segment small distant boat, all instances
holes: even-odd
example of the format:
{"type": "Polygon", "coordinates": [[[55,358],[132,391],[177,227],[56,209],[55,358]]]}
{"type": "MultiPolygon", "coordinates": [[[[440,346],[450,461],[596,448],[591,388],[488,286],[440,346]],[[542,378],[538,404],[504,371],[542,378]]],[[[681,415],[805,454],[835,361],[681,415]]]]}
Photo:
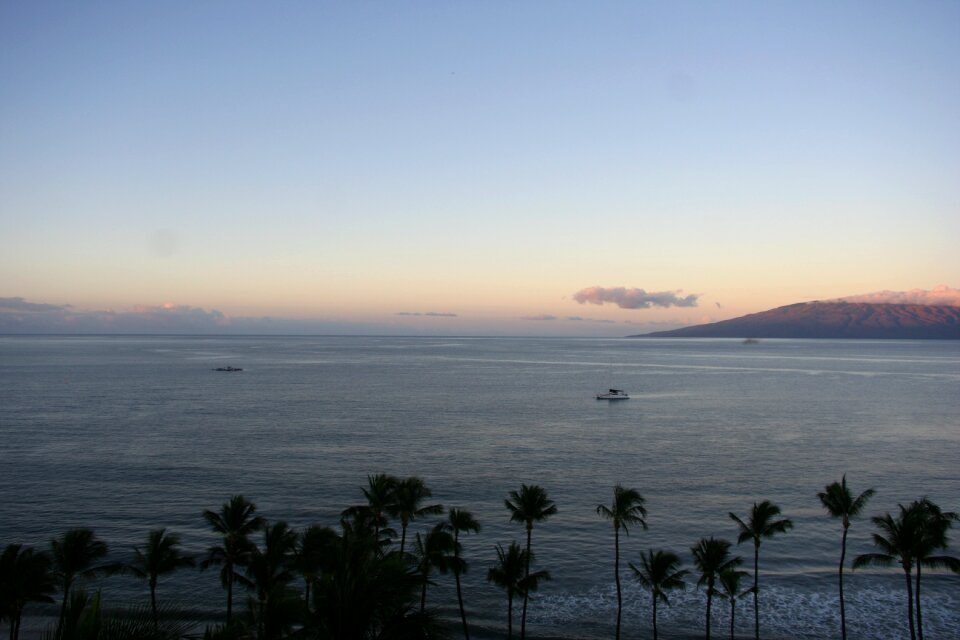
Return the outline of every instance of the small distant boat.
{"type": "Polygon", "coordinates": [[[626,391],[618,389],[614,389],[610,388],[607,392],[597,393],[595,398],[598,400],[622,400],[629,399],[629,395],[626,391]]]}
{"type": "Polygon", "coordinates": [[[244,370],[241,368],[230,366],[220,367],[213,369],[214,371],[225,372],[239,372],[244,370]]]}
{"type": "Polygon", "coordinates": [[[748,338],[744,340],[742,344],[747,345],[752,345],[759,344],[759,340],[758,340],[754,338],[748,338]]]}

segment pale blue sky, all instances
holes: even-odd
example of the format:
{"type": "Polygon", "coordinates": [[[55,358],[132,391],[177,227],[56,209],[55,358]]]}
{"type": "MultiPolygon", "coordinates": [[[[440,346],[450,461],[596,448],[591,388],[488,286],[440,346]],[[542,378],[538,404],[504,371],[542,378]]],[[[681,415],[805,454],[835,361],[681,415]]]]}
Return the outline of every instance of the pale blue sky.
{"type": "Polygon", "coordinates": [[[396,313],[456,313],[443,327],[454,332],[630,333],[625,324],[700,322],[817,298],[960,283],[960,2],[600,2],[86,3],[4,2],[0,15],[0,295],[95,310],[172,303],[243,316],[314,318],[341,323],[385,323],[427,331],[440,319],[396,313]],[[577,304],[572,293],[592,285],[699,294],[697,309],[635,309],[577,304]],[[611,321],[537,324],[527,319],[547,315],[611,321]]]}

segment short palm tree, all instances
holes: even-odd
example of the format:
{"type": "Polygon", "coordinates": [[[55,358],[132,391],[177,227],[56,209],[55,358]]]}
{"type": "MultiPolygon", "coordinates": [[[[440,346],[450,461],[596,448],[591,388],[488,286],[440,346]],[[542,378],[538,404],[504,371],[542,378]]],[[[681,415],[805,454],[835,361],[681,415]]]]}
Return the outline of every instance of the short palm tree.
{"type": "Polygon", "coordinates": [[[770,538],[779,533],[783,533],[793,527],[792,521],[786,518],[777,520],[781,512],[780,507],[766,500],[759,503],[754,503],[747,521],[745,522],[731,512],[728,516],[736,522],[740,530],[738,538],[738,544],[752,539],[754,546],[754,580],[752,588],[754,603],[755,633],[755,640],[759,640],[760,636],[759,615],[759,584],[758,579],[759,549],[763,538],[770,538]]]}
{"type": "Polygon", "coordinates": [[[913,590],[911,576],[914,558],[914,552],[918,543],[917,531],[909,512],[903,505],[899,505],[900,513],[896,520],[889,512],[881,516],[875,516],[871,520],[879,531],[872,534],[873,543],[879,550],[878,552],[859,555],[854,560],[853,565],[854,569],[872,565],[889,566],[895,563],[899,564],[904,572],[907,590],[908,618],[911,640],[916,640],[916,633],[913,604],[913,590]]]}
{"type": "Polygon", "coordinates": [[[420,608],[421,614],[425,612],[427,588],[432,570],[445,574],[450,571],[458,556],[455,539],[446,522],[437,523],[429,532],[424,535],[417,533],[415,540],[415,555],[418,560],[418,569],[422,577],[422,586],[420,608]]]}
{"type": "Polygon", "coordinates": [[[602,517],[612,522],[614,531],[615,551],[614,573],[617,596],[616,640],[619,640],[620,636],[622,609],[622,594],[619,569],[620,563],[619,536],[621,528],[629,536],[629,525],[639,525],[644,529],[648,528],[645,519],[647,514],[644,505],[644,499],[637,490],[625,488],[618,483],[614,488],[613,500],[610,508],[602,504],[597,506],[596,511],[602,517]]]}
{"type": "Polygon", "coordinates": [[[148,580],[150,592],[151,609],[155,627],[158,623],[158,619],[156,599],[156,592],[159,576],[171,573],[177,569],[194,565],[194,559],[180,554],[180,537],[173,533],[167,533],[165,528],[149,531],[147,543],[143,549],[134,548],[135,558],[125,569],[139,577],[148,580]]]}
{"type": "Polygon", "coordinates": [[[201,568],[217,565],[222,566],[220,575],[222,584],[227,589],[227,624],[229,625],[232,616],[233,596],[233,588],[239,574],[237,568],[246,564],[253,546],[248,536],[261,528],[265,522],[263,518],[255,515],[256,506],[241,495],[236,495],[223,504],[219,512],[205,510],[202,515],[213,531],[222,536],[220,544],[209,548],[206,559],[201,563],[201,568]]]}
{"type": "Polygon", "coordinates": [[[916,575],[914,595],[918,638],[923,640],[923,630],[921,600],[921,567],[950,569],[955,572],[960,572],[960,559],[947,555],[933,555],[940,550],[945,550],[948,546],[947,534],[954,522],[960,520],[960,516],[953,512],[943,512],[938,505],[926,498],[911,503],[907,510],[917,532],[917,542],[915,552],[916,575]]]}
{"type": "Polygon", "coordinates": [[[506,591],[508,602],[508,639],[512,640],[513,608],[514,598],[519,595],[526,597],[528,593],[537,589],[541,580],[550,580],[550,572],[543,570],[529,574],[530,559],[527,552],[522,549],[516,542],[512,542],[506,551],[501,545],[497,545],[496,549],[498,557],[497,563],[488,569],[487,580],[506,591]]]}
{"type": "Polygon", "coordinates": [[[737,567],[743,560],[739,556],[731,558],[729,550],[732,544],[728,541],[711,537],[701,539],[691,550],[694,559],[694,563],[700,573],[698,586],[707,585],[706,632],[706,640],[710,640],[711,634],[711,617],[712,599],[716,592],[715,586],[720,574],[729,569],[737,567]]]}
{"type": "Polygon", "coordinates": [[[838,573],[841,628],[842,640],[847,640],[844,591],[844,570],[848,530],[852,519],[861,513],[869,499],[874,495],[875,491],[871,488],[854,497],[847,485],[844,474],[840,483],[836,482],[826,486],[824,491],[817,494],[820,501],[831,517],[842,519],[842,531],[841,550],[838,573]]]}
{"type": "Polygon", "coordinates": [[[443,506],[439,504],[422,505],[423,501],[432,496],[432,492],[420,477],[410,477],[397,482],[394,493],[394,501],[390,511],[391,515],[400,519],[401,525],[401,541],[400,552],[404,553],[406,534],[410,522],[425,515],[435,515],[443,513],[443,506]]]}
{"type": "Polygon", "coordinates": [[[659,550],[655,551],[651,549],[641,556],[641,565],[640,569],[632,563],[629,564],[637,579],[644,588],[651,592],[652,602],[652,611],[653,633],[654,640],[658,639],[657,614],[658,599],[669,606],[667,591],[685,588],[685,583],[682,579],[689,571],[680,568],[681,564],[679,557],[672,552],[659,550]]]}
{"type": "MultiPolygon", "coordinates": [[[[557,509],[553,501],[549,499],[545,490],[537,485],[523,485],[519,491],[511,491],[505,505],[511,515],[511,521],[524,523],[526,530],[525,580],[529,580],[530,574],[530,564],[533,555],[531,547],[533,526],[535,522],[540,522],[557,513],[557,509]]],[[[525,628],[529,589],[523,591],[523,606],[521,620],[521,640],[525,639],[525,628]]]]}
{"type": "Polygon", "coordinates": [[[88,578],[110,571],[111,567],[100,562],[108,555],[108,546],[98,538],[92,530],[85,528],[78,528],[67,531],[59,537],[51,540],[51,554],[54,574],[59,581],[63,599],[58,620],[57,633],[59,637],[62,627],[71,588],[77,579],[88,578]]]}
{"type": "Polygon", "coordinates": [[[734,640],[735,636],[735,625],[736,601],[750,593],[751,589],[741,591],[741,582],[743,578],[749,576],[748,572],[735,569],[731,567],[721,571],[718,577],[721,589],[717,592],[717,596],[730,602],[730,639],[734,640]]]}
{"type": "Polygon", "coordinates": [[[23,610],[27,604],[33,602],[55,602],[51,596],[56,590],[56,583],[51,572],[51,558],[45,552],[37,552],[18,544],[11,544],[6,547],[0,556],[0,621],[5,617],[10,621],[10,640],[18,640],[23,610]]]}
{"type": "Polygon", "coordinates": [[[465,640],[469,640],[469,629],[467,623],[463,601],[461,582],[461,574],[466,573],[468,566],[467,562],[460,556],[461,548],[459,537],[459,533],[478,533],[481,528],[480,524],[468,510],[453,508],[448,511],[448,524],[454,536],[454,551],[456,558],[452,568],[456,583],[458,602],[465,640]]]}

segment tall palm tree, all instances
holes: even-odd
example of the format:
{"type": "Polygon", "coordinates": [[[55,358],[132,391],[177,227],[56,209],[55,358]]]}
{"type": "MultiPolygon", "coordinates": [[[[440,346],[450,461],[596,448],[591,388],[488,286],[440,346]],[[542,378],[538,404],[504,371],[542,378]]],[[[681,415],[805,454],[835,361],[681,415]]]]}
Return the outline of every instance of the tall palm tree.
{"type": "Polygon", "coordinates": [[[871,520],[880,532],[872,533],[873,544],[880,550],[878,552],[859,555],[854,559],[853,569],[871,565],[888,566],[899,563],[904,572],[907,590],[908,617],[911,640],[916,640],[916,633],[913,604],[914,603],[911,576],[918,535],[913,520],[908,511],[903,505],[899,505],[900,515],[895,520],[889,512],[881,516],[875,516],[871,520]]]}
{"type": "Polygon", "coordinates": [[[781,512],[780,507],[767,500],[759,503],[754,503],[746,523],[731,512],[728,516],[736,522],[740,530],[738,538],[738,544],[752,539],[754,546],[754,581],[752,586],[754,603],[755,631],[755,640],[759,640],[760,636],[758,595],[759,591],[758,573],[759,551],[762,539],[770,538],[779,533],[783,533],[793,527],[792,521],[786,518],[777,520],[781,512]]]}
{"type": "Polygon", "coordinates": [[[10,619],[10,640],[18,640],[23,610],[29,602],[55,602],[50,594],[54,593],[57,587],[51,569],[51,559],[46,553],[23,547],[18,544],[11,544],[6,547],[0,557],[0,620],[5,617],[10,619]]]}
{"type": "Polygon", "coordinates": [[[619,640],[620,636],[622,609],[622,596],[619,565],[620,567],[619,533],[621,528],[629,535],[629,525],[639,524],[645,530],[647,526],[645,519],[647,514],[644,504],[644,499],[637,490],[624,488],[619,482],[614,488],[613,502],[610,507],[601,504],[597,506],[596,511],[603,518],[612,521],[615,541],[615,558],[614,569],[617,600],[616,639],[619,640]]]}
{"type": "Polygon", "coordinates": [[[838,573],[841,626],[842,640],[847,640],[846,628],[844,586],[844,570],[848,530],[852,519],[860,514],[868,501],[875,493],[874,489],[867,489],[854,498],[847,485],[845,474],[840,482],[835,482],[826,486],[824,491],[817,494],[820,501],[831,517],[840,518],[842,523],[842,531],[841,552],[838,573]]]}
{"type": "Polygon", "coordinates": [[[499,543],[496,548],[498,558],[497,563],[488,569],[487,580],[506,591],[508,602],[508,640],[512,640],[513,618],[513,601],[516,596],[521,595],[525,596],[532,591],[536,591],[541,580],[550,580],[550,572],[543,570],[529,574],[529,561],[528,552],[524,551],[516,542],[512,542],[506,552],[499,543]]]}
{"type": "Polygon", "coordinates": [[[368,504],[350,507],[343,512],[343,517],[351,519],[355,524],[367,523],[373,526],[373,539],[379,541],[382,529],[386,527],[388,523],[387,517],[394,509],[396,498],[395,494],[399,479],[393,476],[385,474],[367,475],[367,487],[361,489],[368,504]]]}
{"type": "Polygon", "coordinates": [[[305,608],[309,611],[311,600],[311,592],[315,583],[323,572],[330,569],[335,548],[339,543],[339,536],[332,528],[315,525],[309,527],[302,532],[298,538],[295,553],[296,558],[295,562],[297,570],[304,579],[304,596],[305,608]]]}
{"type": "MultiPolygon", "coordinates": [[[[505,501],[505,505],[511,515],[511,521],[523,523],[526,528],[525,580],[529,580],[532,555],[531,543],[532,539],[532,532],[535,522],[540,522],[557,513],[557,509],[553,501],[549,499],[545,490],[537,485],[523,485],[519,491],[513,490],[505,501]]],[[[528,589],[523,592],[523,606],[521,620],[521,640],[525,639],[525,628],[528,599],[528,589]]]]}
{"type": "Polygon", "coordinates": [[[734,640],[735,636],[735,625],[736,601],[750,593],[750,589],[741,592],[740,585],[743,578],[749,575],[749,573],[731,567],[721,571],[718,578],[722,590],[717,592],[717,596],[730,602],[730,639],[734,640]]]}
{"type": "Polygon", "coordinates": [[[686,587],[682,579],[689,571],[680,568],[681,564],[679,557],[673,552],[649,549],[646,554],[641,555],[642,569],[629,562],[629,566],[642,586],[651,592],[652,602],[652,611],[653,633],[654,640],[658,639],[657,614],[658,599],[669,606],[667,591],[686,587]]]}
{"type": "Polygon", "coordinates": [[[158,623],[158,618],[156,600],[156,592],[159,576],[171,573],[177,569],[194,565],[193,558],[181,555],[180,546],[181,542],[179,535],[172,533],[167,533],[165,528],[149,531],[147,542],[143,550],[134,547],[135,559],[125,568],[135,575],[148,580],[150,592],[151,609],[155,627],[158,623]]]}
{"type": "Polygon", "coordinates": [[[425,612],[426,606],[426,596],[430,573],[435,569],[443,574],[447,573],[452,567],[458,557],[455,540],[446,522],[439,522],[425,535],[417,533],[415,541],[415,555],[418,559],[418,568],[421,574],[423,583],[421,595],[420,610],[421,614],[425,612]]]}
{"type": "Polygon", "coordinates": [[[465,640],[469,640],[469,629],[467,623],[463,601],[460,575],[467,571],[468,563],[460,556],[461,548],[459,541],[460,532],[469,533],[478,533],[482,527],[469,511],[457,508],[451,508],[448,513],[448,524],[454,535],[454,551],[456,559],[452,568],[456,583],[458,602],[465,640]]]}
{"type": "Polygon", "coordinates": [[[203,517],[214,531],[222,536],[221,544],[209,547],[206,558],[201,564],[202,569],[214,565],[221,565],[221,582],[227,590],[227,624],[229,625],[232,616],[233,596],[233,588],[238,576],[237,567],[245,565],[253,546],[248,536],[262,527],[265,522],[263,518],[255,515],[256,506],[241,495],[235,495],[227,502],[223,504],[220,511],[204,510],[203,517]]]}
{"type": "Polygon", "coordinates": [[[711,537],[701,539],[691,550],[694,559],[694,563],[700,573],[698,586],[707,585],[706,632],[706,640],[710,640],[711,634],[711,617],[712,599],[716,592],[715,585],[721,573],[726,570],[737,567],[743,561],[739,556],[731,557],[729,551],[732,544],[728,541],[711,537]]]}
{"type": "Polygon", "coordinates": [[[948,546],[947,534],[954,522],[960,520],[960,516],[953,512],[943,512],[938,505],[926,498],[911,503],[907,510],[917,532],[915,553],[916,575],[914,594],[918,636],[919,640],[923,640],[923,630],[921,600],[921,568],[925,566],[931,568],[946,568],[960,573],[960,559],[947,555],[934,555],[937,550],[945,550],[948,546]]]}
{"type": "Polygon", "coordinates": [[[273,524],[263,524],[263,545],[252,547],[246,567],[246,573],[249,584],[255,590],[257,599],[257,618],[260,638],[265,639],[278,637],[291,621],[278,613],[282,612],[286,613],[289,607],[284,606],[291,596],[286,587],[294,578],[295,554],[298,536],[285,522],[280,521],[273,524]]]}
{"type": "Polygon", "coordinates": [[[51,539],[51,552],[54,574],[58,578],[63,596],[57,628],[57,637],[61,631],[71,588],[78,578],[89,578],[110,571],[111,567],[98,562],[108,555],[108,546],[97,537],[92,530],[85,528],[78,528],[67,531],[58,538],[51,539]]]}
{"type": "Polygon", "coordinates": [[[422,506],[422,502],[428,498],[432,497],[432,492],[426,485],[422,479],[414,476],[399,481],[396,485],[394,495],[394,501],[391,507],[391,515],[400,519],[401,525],[401,540],[400,553],[404,553],[407,529],[411,521],[426,515],[434,515],[443,513],[443,505],[437,504],[422,506]]]}

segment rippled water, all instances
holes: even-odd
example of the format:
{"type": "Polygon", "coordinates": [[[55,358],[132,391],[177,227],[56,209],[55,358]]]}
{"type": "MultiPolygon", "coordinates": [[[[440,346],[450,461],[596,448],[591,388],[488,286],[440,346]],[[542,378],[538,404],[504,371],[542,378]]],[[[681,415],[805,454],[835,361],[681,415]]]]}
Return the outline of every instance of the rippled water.
{"type": "MultiPolygon", "coordinates": [[[[466,579],[466,601],[479,638],[503,637],[506,599],[483,580],[497,544],[524,537],[522,528],[509,522],[502,498],[525,482],[544,486],[561,511],[533,531],[538,560],[555,575],[531,605],[528,631],[536,637],[609,638],[616,602],[612,576],[612,530],[594,512],[617,482],[639,489],[647,499],[649,531],[634,530],[623,542],[624,560],[634,562],[647,547],[670,548],[684,556],[700,536],[737,537],[727,511],[745,514],[754,500],[771,499],[796,523],[792,532],[764,543],[761,552],[761,616],[766,638],[822,638],[837,634],[835,573],[841,527],[824,515],[814,494],[846,472],[853,489],[877,488],[870,516],[926,494],[946,509],[960,509],[960,342],[765,341],[753,346],[730,340],[656,340],[355,338],[0,337],[0,543],[42,544],[68,527],[93,526],[120,559],[154,527],[166,526],[182,534],[186,546],[198,552],[212,541],[199,515],[236,493],[246,494],[269,519],[335,525],[340,510],[359,501],[367,473],[423,476],[444,505],[470,508],[483,522],[484,531],[463,541],[472,567],[466,579]],[[633,399],[615,403],[597,402],[592,393],[609,386],[626,388],[633,399]],[[245,368],[241,373],[217,373],[210,369],[228,364],[245,368]]],[[[854,573],[847,591],[850,638],[888,638],[906,634],[902,577],[893,570],[854,573]]],[[[928,638],[960,637],[960,576],[932,575],[925,584],[924,619],[928,638]]],[[[220,610],[224,597],[214,573],[183,572],[161,583],[159,597],[213,614],[220,610]]],[[[667,638],[700,637],[706,596],[692,587],[660,610],[660,631],[667,638]]],[[[649,634],[649,597],[625,575],[624,633],[629,637],[649,634]]],[[[121,577],[104,584],[111,602],[142,601],[144,588],[121,577]]],[[[455,597],[447,579],[428,597],[454,620],[455,597]]],[[[851,528],[850,555],[870,551],[868,520],[851,528]]],[[[746,636],[752,631],[751,603],[738,604],[737,627],[746,636]]],[[[728,609],[719,602],[713,624],[719,635],[728,633],[728,609]]]]}

